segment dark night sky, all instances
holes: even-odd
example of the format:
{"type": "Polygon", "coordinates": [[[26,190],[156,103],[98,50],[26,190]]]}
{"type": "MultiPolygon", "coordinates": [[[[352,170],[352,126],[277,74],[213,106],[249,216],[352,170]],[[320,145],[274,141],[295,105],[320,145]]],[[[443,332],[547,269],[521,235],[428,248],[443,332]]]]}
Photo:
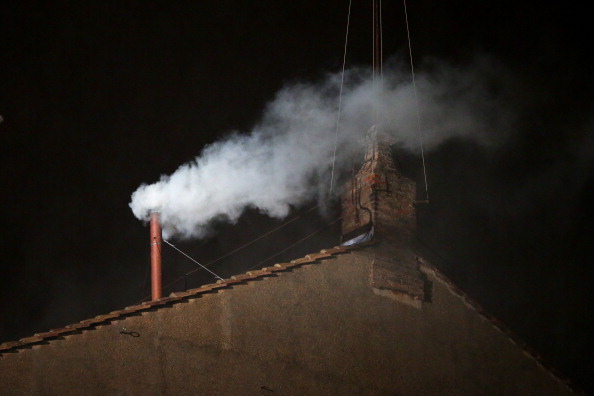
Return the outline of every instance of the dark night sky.
{"type": "MultiPolygon", "coordinates": [[[[314,79],[340,68],[348,1],[223,1],[134,2],[130,1],[42,2],[8,0],[0,4],[0,131],[2,203],[1,212],[0,341],[10,341],[137,303],[147,293],[148,231],[129,210],[130,195],[142,182],[152,182],[197,155],[204,145],[233,129],[248,130],[258,119],[265,104],[284,83],[314,79]]],[[[582,387],[593,392],[592,294],[594,159],[592,24],[585,9],[565,2],[454,1],[440,2],[421,0],[408,3],[415,60],[419,68],[431,57],[462,65],[478,54],[489,55],[514,73],[518,117],[517,132],[496,148],[486,149],[467,141],[449,141],[427,157],[432,201],[419,212],[419,236],[427,258],[554,365],[582,387]]],[[[217,236],[205,241],[183,242],[178,245],[205,263],[281,223],[250,213],[236,226],[221,226],[217,236]]],[[[320,227],[325,220],[309,213],[298,225],[213,268],[225,276],[242,271],[274,252],[270,248],[285,246],[320,227]]],[[[370,1],[354,0],[347,66],[370,64],[370,1]]],[[[406,35],[402,3],[384,1],[385,54],[406,55],[406,35]]],[[[195,266],[172,252],[166,252],[166,279],[174,279],[195,266]]],[[[336,226],[310,244],[288,253],[295,255],[338,243],[336,226]]]]}

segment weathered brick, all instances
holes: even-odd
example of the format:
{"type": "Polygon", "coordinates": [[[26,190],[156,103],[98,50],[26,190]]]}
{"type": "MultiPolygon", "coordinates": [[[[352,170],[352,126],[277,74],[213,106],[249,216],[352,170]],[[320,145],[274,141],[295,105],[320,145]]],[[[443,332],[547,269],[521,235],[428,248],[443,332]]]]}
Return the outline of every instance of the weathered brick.
{"type": "Polygon", "coordinates": [[[417,299],[423,299],[425,282],[415,258],[399,253],[408,249],[416,228],[416,214],[414,204],[416,196],[416,186],[413,181],[403,176],[395,167],[390,148],[390,140],[373,128],[368,133],[368,144],[363,165],[346,187],[342,199],[342,236],[355,237],[358,230],[366,230],[365,225],[371,223],[374,228],[374,239],[378,244],[378,251],[388,252],[397,259],[386,262],[379,260],[374,260],[371,271],[371,285],[375,288],[392,290],[405,293],[417,299]]]}

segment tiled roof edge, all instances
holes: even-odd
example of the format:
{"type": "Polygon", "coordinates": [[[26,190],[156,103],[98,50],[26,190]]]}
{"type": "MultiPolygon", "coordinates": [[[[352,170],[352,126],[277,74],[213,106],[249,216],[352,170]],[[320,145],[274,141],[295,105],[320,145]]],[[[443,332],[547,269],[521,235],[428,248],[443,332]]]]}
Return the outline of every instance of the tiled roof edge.
{"type": "Polygon", "coordinates": [[[496,330],[507,336],[510,341],[522,349],[526,355],[535,360],[538,365],[571,391],[577,394],[586,394],[568,378],[548,362],[522,339],[489,312],[482,307],[479,303],[454,284],[447,276],[434,266],[419,256],[416,256],[424,270],[432,272],[434,276],[445,284],[453,294],[462,299],[466,306],[478,313],[482,317],[491,323],[496,330]]]}
{"type": "Polygon", "coordinates": [[[317,253],[312,253],[288,263],[277,263],[272,266],[248,271],[244,274],[236,275],[226,280],[211,284],[204,285],[200,287],[181,292],[173,292],[168,296],[155,301],[148,301],[103,315],[88,319],[56,329],[36,334],[30,337],[26,337],[16,341],[10,341],[0,344],[0,358],[7,353],[14,353],[23,350],[30,349],[33,345],[44,344],[52,340],[59,339],[65,336],[80,333],[84,330],[92,330],[99,326],[108,324],[142,312],[153,311],[176,303],[180,303],[210,293],[236,285],[271,276],[277,272],[289,271],[298,267],[335,257],[341,254],[363,247],[363,245],[355,245],[350,247],[338,246],[328,249],[324,249],[317,253]]]}

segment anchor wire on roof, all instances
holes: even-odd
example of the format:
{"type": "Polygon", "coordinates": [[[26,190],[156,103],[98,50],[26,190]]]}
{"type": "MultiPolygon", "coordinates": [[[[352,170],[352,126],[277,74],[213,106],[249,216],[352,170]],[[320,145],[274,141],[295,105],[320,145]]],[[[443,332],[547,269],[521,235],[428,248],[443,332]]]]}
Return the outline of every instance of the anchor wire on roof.
{"type": "MultiPolygon", "coordinates": [[[[200,266],[199,270],[200,269],[203,269],[207,271],[213,275],[218,279],[222,281],[224,281],[224,279],[216,274],[212,271],[187,254],[182,251],[174,245],[168,241],[164,239],[163,240],[163,241],[181,254],[200,266]]],[[[184,277],[180,277],[164,286],[162,289],[166,289],[184,277]]],[[[147,295],[138,302],[137,305],[138,305],[152,296],[148,295],[147,295]]]]}
{"type": "Polygon", "coordinates": [[[205,266],[200,263],[185,253],[168,241],[164,239],[163,238],[163,242],[167,243],[169,245],[177,251],[192,261],[197,264],[203,269],[207,271],[213,275],[217,278],[223,281],[224,281],[224,279],[216,274],[205,266]]]}
{"type": "Polygon", "coordinates": [[[406,0],[403,0],[407,33],[408,44],[412,78],[413,83],[413,87],[415,98],[415,107],[417,123],[418,134],[419,138],[422,162],[423,171],[425,188],[426,202],[429,202],[428,184],[424,151],[423,138],[422,134],[420,117],[418,96],[413,62],[412,49],[408,17],[407,9],[406,0]]]}
{"type": "Polygon", "coordinates": [[[330,222],[321,227],[292,244],[278,252],[261,261],[248,269],[249,270],[256,268],[261,265],[275,257],[281,254],[298,245],[322,231],[331,225],[342,219],[341,215],[330,222]]]}
{"type": "Polygon", "coordinates": [[[342,98],[344,82],[346,59],[348,40],[352,0],[350,0],[348,9],[347,22],[345,37],[341,78],[337,116],[333,154],[333,158],[331,172],[331,176],[329,192],[329,196],[331,196],[333,191],[333,187],[335,167],[338,136],[340,125],[340,121],[342,105],[342,98]]]}
{"type": "MultiPolygon", "coordinates": [[[[316,204],[307,210],[291,219],[278,226],[254,239],[223,255],[214,260],[209,262],[204,266],[208,267],[218,262],[247,247],[273,233],[285,227],[290,224],[299,219],[304,215],[314,210],[320,206],[320,204],[316,204]]],[[[185,274],[185,275],[189,275],[199,270],[198,268],[185,274]]],[[[327,199],[321,203],[326,203],[329,199],[327,199]]]]}
{"type": "MultiPolygon", "coordinates": [[[[208,271],[213,273],[206,268],[240,251],[258,241],[276,232],[306,215],[330,200],[330,197],[320,203],[316,204],[294,217],[269,231],[250,241],[204,265],[201,264],[184,253],[165,239],[164,241],[193,261],[200,265],[200,267],[194,269],[175,279],[164,286],[163,289],[167,289],[174,284],[184,279],[188,276],[204,268],[208,271]]],[[[149,294],[138,302],[138,304],[150,297],[149,294]]],[[[224,280],[216,275],[215,275],[219,279],[224,280]]]]}

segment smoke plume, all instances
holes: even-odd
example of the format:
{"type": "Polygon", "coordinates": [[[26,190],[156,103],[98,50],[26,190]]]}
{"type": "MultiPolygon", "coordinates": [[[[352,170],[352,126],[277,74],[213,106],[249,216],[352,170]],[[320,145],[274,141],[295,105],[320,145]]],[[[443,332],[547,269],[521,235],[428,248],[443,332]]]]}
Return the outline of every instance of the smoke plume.
{"type": "Polygon", "coordinates": [[[394,137],[400,146],[412,151],[418,151],[420,146],[416,103],[418,99],[424,148],[429,150],[450,137],[468,137],[487,144],[496,143],[509,121],[501,95],[492,87],[503,83],[496,78],[494,63],[483,60],[465,68],[432,63],[428,71],[417,74],[416,85],[418,94],[416,99],[410,73],[404,68],[394,66],[384,69],[383,84],[374,83],[370,70],[353,69],[346,72],[342,96],[340,122],[337,135],[336,131],[341,74],[332,74],[315,83],[296,83],[282,88],[265,108],[261,120],[250,132],[233,134],[208,146],[192,161],[179,167],[173,174],[161,176],[160,180],[152,184],[143,184],[133,193],[130,206],[137,219],[148,221],[151,210],[160,212],[165,237],[198,238],[206,236],[213,220],[237,221],[246,208],[254,208],[271,217],[284,218],[291,209],[311,200],[328,197],[335,143],[336,147],[335,178],[351,166],[354,157],[361,154],[361,142],[365,132],[375,123],[394,137]]]}

